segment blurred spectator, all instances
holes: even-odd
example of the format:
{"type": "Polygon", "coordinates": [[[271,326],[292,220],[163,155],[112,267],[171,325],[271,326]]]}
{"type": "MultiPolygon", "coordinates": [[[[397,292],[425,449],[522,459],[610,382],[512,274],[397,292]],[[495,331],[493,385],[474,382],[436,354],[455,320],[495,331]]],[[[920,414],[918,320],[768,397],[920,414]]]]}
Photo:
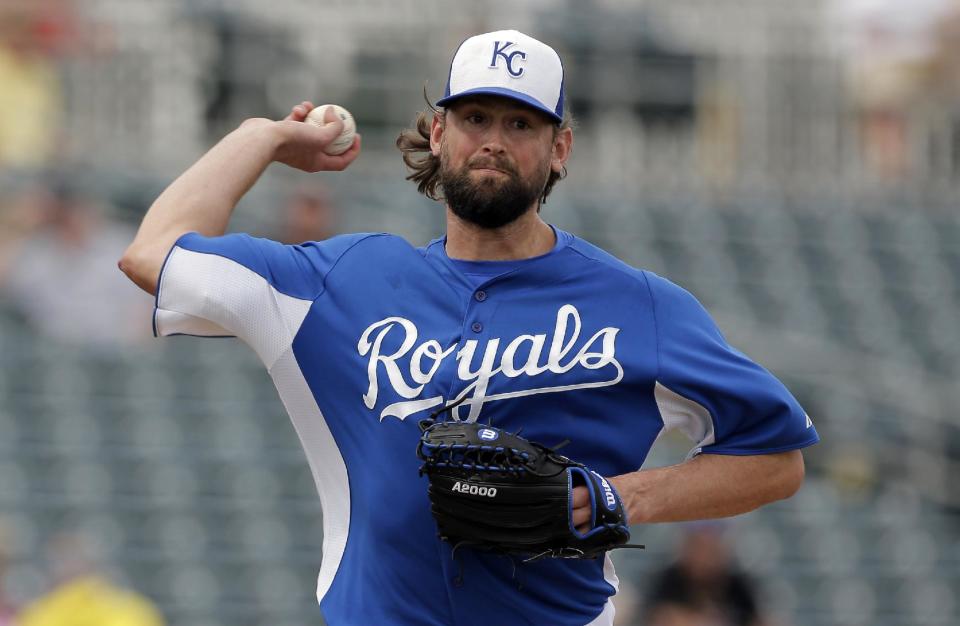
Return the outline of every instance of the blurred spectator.
{"type": "Polygon", "coordinates": [[[281,83],[289,80],[298,81],[296,70],[306,75],[313,71],[298,52],[294,43],[296,37],[275,21],[252,19],[229,5],[209,3],[185,3],[184,9],[193,24],[211,35],[213,45],[208,65],[197,75],[204,77],[200,90],[206,97],[204,123],[208,136],[217,140],[232,129],[233,120],[265,115],[277,118],[285,116],[289,97],[285,89],[279,89],[285,95],[282,100],[271,96],[281,83]]]}
{"type": "Polygon", "coordinates": [[[847,73],[853,102],[859,115],[862,146],[866,162],[870,169],[884,179],[895,180],[908,173],[912,165],[909,161],[910,120],[908,114],[929,92],[929,81],[936,51],[938,25],[947,15],[955,0],[833,0],[831,14],[834,32],[839,36],[840,47],[847,60],[847,73]]]}
{"type": "Polygon", "coordinates": [[[335,235],[336,210],[325,187],[315,184],[310,186],[302,186],[289,196],[282,210],[280,232],[276,235],[279,242],[290,244],[298,244],[307,241],[320,241],[335,235]]]}
{"type": "Polygon", "coordinates": [[[954,115],[960,108],[960,0],[951,0],[950,6],[945,12],[937,26],[934,59],[931,75],[931,84],[938,96],[949,103],[949,108],[954,115]]]}
{"type": "Polygon", "coordinates": [[[133,235],[132,229],[108,221],[102,216],[102,206],[62,182],[54,187],[35,186],[21,192],[6,211],[0,209],[0,295],[40,331],[58,340],[103,351],[149,337],[151,299],[128,282],[116,269],[116,261],[133,235]]]}
{"type": "Polygon", "coordinates": [[[163,618],[149,600],[132,591],[117,587],[101,575],[93,549],[81,536],[73,534],[56,535],[50,542],[47,555],[55,587],[47,594],[26,607],[17,618],[17,626],[164,626],[163,618]]]}
{"type": "Polygon", "coordinates": [[[31,167],[45,164],[53,155],[60,135],[63,101],[60,75],[55,56],[72,36],[72,20],[71,3],[66,0],[3,0],[0,4],[0,167],[31,167]]]}
{"type": "Polygon", "coordinates": [[[723,522],[703,522],[687,525],[678,560],[655,576],[647,594],[645,618],[642,622],[645,626],[763,626],[771,623],[760,614],[756,589],[753,584],[734,562],[725,535],[723,522]]]}

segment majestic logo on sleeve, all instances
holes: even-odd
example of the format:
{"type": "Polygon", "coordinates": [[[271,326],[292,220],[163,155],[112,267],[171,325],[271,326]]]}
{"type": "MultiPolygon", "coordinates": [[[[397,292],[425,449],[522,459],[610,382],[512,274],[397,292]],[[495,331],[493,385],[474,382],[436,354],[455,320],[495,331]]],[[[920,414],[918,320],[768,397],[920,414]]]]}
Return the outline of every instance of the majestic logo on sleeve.
{"type": "Polygon", "coordinates": [[[581,337],[582,323],[577,307],[567,304],[558,310],[552,334],[520,335],[506,342],[500,338],[488,339],[484,345],[473,339],[445,348],[433,338],[418,343],[418,327],[404,317],[389,317],[372,324],[362,333],[357,348],[360,355],[367,358],[368,387],[363,399],[366,407],[372,410],[376,405],[382,376],[403,400],[386,406],[380,414],[380,419],[391,416],[403,419],[412,414],[437,407],[445,403],[442,396],[420,398],[423,390],[436,374],[445,359],[452,358],[457,362],[457,377],[468,384],[453,401],[466,397],[461,405],[452,410],[458,420],[460,408],[470,407],[466,421],[476,421],[485,403],[510,398],[616,385],[623,379],[623,370],[615,355],[615,341],[620,328],[604,327],[584,341],[581,337]],[[488,395],[489,383],[498,376],[516,380],[511,391],[488,395]],[[558,375],[583,371],[586,381],[554,386],[546,384],[558,375]],[[389,336],[391,345],[399,345],[394,349],[384,352],[384,343],[389,336]],[[405,370],[399,363],[410,355],[405,370]],[[479,365],[473,364],[479,355],[479,365]]]}

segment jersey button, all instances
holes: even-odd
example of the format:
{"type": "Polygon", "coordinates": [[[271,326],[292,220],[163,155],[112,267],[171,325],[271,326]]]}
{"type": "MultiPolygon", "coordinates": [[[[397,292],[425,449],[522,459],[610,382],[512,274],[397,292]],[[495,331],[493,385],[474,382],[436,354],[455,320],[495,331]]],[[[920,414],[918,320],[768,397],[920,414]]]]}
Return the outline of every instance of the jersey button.
{"type": "Polygon", "coordinates": [[[483,329],[483,328],[482,324],[478,322],[474,322],[471,327],[472,331],[476,333],[480,333],[483,329]]]}
{"type": "Polygon", "coordinates": [[[475,299],[480,302],[484,302],[487,298],[487,294],[486,292],[482,290],[478,290],[475,294],[475,299]]]}

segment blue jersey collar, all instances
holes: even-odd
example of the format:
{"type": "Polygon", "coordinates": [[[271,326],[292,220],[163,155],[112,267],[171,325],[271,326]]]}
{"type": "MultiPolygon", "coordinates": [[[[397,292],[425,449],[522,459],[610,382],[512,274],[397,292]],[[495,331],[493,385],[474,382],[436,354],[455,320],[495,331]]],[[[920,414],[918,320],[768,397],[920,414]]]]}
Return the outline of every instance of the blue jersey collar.
{"type": "Polygon", "coordinates": [[[461,290],[473,291],[478,285],[476,279],[472,279],[465,274],[483,274],[491,277],[483,284],[508,280],[518,280],[535,284],[545,281],[556,282],[558,278],[558,270],[556,262],[574,239],[574,236],[550,224],[556,236],[556,243],[553,249],[545,254],[525,259],[502,261],[470,261],[451,259],[445,251],[446,235],[432,241],[420,250],[428,261],[435,266],[450,283],[461,290]]]}

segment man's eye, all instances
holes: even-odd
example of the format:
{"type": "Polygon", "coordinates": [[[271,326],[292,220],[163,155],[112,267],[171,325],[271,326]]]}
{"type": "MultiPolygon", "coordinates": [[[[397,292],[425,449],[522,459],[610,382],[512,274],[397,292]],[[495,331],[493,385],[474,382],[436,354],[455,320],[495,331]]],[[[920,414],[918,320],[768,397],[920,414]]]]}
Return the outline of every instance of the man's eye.
{"type": "Polygon", "coordinates": [[[527,121],[523,120],[517,120],[513,123],[518,130],[528,130],[531,126],[527,121]]]}
{"type": "Polygon", "coordinates": [[[472,114],[467,117],[467,121],[473,124],[478,124],[482,123],[483,119],[482,115],[476,114],[472,114]]]}

